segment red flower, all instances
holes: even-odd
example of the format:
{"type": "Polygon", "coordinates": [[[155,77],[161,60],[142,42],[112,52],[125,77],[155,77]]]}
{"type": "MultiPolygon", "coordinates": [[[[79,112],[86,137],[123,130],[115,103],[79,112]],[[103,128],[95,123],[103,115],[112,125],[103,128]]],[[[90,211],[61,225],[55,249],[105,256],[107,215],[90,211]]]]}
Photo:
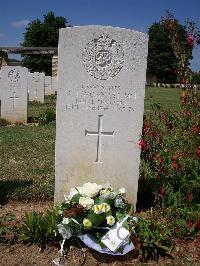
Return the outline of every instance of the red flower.
{"type": "Polygon", "coordinates": [[[189,228],[193,227],[193,223],[194,224],[192,220],[190,218],[187,224],[189,228]]]}
{"type": "Polygon", "coordinates": [[[158,180],[160,180],[161,176],[160,178],[160,175],[157,175],[156,178],[158,180]]]}
{"type": "Polygon", "coordinates": [[[200,220],[196,222],[195,227],[197,230],[200,230],[200,220]]]}
{"type": "Polygon", "coordinates": [[[166,125],[168,129],[168,130],[172,130],[173,126],[172,122],[168,122],[166,125]]]}
{"type": "Polygon", "coordinates": [[[175,172],[179,171],[178,170],[178,165],[176,161],[176,157],[173,157],[173,167],[175,172]]]}
{"type": "Polygon", "coordinates": [[[163,187],[161,187],[159,191],[159,195],[163,198],[165,194],[165,188],[163,187]]]}
{"type": "Polygon", "coordinates": [[[164,159],[161,157],[159,157],[160,166],[161,165],[163,165],[164,159]]]}
{"type": "Polygon", "coordinates": [[[187,43],[192,47],[194,47],[195,41],[195,37],[191,34],[189,34],[187,38],[187,43]]]}
{"type": "Polygon", "coordinates": [[[147,143],[142,139],[141,139],[138,144],[139,145],[141,149],[145,149],[147,147],[147,143]]]}
{"type": "Polygon", "coordinates": [[[199,134],[200,136],[200,125],[197,126],[192,129],[194,133],[198,135],[199,134]]]}
{"type": "Polygon", "coordinates": [[[199,146],[196,151],[196,155],[199,160],[200,158],[200,146],[199,146]]]}
{"type": "Polygon", "coordinates": [[[183,173],[185,169],[183,163],[181,166],[181,172],[183,173]]]}
{"type": "Polygon", "coordinates": [[[191,203],[193,199],[193,195],[192,192],[190,192],[186,195],[188,196],[186,197],[189,203],[191,203]]]}

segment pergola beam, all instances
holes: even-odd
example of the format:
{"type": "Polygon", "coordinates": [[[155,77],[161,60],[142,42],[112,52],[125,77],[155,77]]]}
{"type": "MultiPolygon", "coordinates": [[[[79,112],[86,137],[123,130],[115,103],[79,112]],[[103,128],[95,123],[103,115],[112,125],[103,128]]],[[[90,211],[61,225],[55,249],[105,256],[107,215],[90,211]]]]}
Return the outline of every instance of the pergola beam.
{"type": "Polygon", "coordinates": [[[20,54],[46,54],[53,55],[58,53],[58,48],[56,47],[0,47],[0,51],[7,53],[20,54]]]}

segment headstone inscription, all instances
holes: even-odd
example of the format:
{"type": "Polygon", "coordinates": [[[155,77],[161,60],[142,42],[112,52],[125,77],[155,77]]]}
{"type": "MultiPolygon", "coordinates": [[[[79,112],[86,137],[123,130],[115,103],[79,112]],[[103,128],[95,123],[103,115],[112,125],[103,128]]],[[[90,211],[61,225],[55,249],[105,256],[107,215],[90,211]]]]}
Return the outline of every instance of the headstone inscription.
{"type": "Polygon", "coordinates": [[[36,101],[42,103],[44,103],[44,77],[45,77],[44,73],[35,72],[33,73],[29,73],[28,78],[28,85],[29,97],[29,101],[36,101]]]}
{"type": "Polygon", "coordinates": [[[84,26],[60,29],[59,44],[58,77],[57,116],[56,135],[56,166],[55,189],[55,202],[63,201],[63,195],[69,192],[71,187],[79,186],[86,182],[95,182],[99,184],[110,183],[116,188],[125,187],[127,191],[127,198],[134,205],[136,204],[139,174],[140,152],[138,144],[142,130],[147,57],[148,43],[148,35],[132,30],[102,26],[84,26]]]}
{"type": "Polygon", "coordinates": [[[27,91],[28,73],[28,69],[23,67],[17,66],[16,67],[10,66],[6,66],[1,68],[1,117],[11,123],[22,123],[26,124],[27,122],[27,91]]]}

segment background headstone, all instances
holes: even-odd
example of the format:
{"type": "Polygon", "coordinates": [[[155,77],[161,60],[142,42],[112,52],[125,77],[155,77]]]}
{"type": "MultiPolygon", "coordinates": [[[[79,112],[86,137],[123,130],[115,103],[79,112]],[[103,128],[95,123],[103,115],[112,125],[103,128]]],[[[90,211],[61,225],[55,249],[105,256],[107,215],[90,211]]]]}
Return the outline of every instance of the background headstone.
{"type": "Polygon", "coordinates": [[[1,74],[1,116],[4,120],[5,119],[11,123],[22,123],[26,124],[27,122],[27,91],[28,73],[28,69],[23,67],[18,67],[6,66],[1,68],[1,74]]]}
{"type": "Polygon", "coordinates": [[[53,93],[57,92],[58,84],[58,77],[56,76],[54,77],[52,77],[52,90],[55,92],[53,93]]]}
{"type": "Polygon", "coordinates": [[[45,76],[45,95],[51,95],[55,93],[55,91],[53,91],[52,86],[52,80],[51,76],[45,76]]]}
{"type": "Polygon", "coordinates": [[[44,77],[45,77],[44,73],[35,72],[33,73],[29,73],[28,78],[28,85],[29,97],[29,101],[36,101],[42,103],[44,103],[44,77]]]}
{"type": "Polygon", "coordinates": [[[52,58],[52,77],[57,77],[58,67],[58,56],[56,55],[55,54],[52,58]]]}
{"type": "Polygon", "coordinates": [[[127,191],[127,197],[130,202],[135,205],[137,197],[140,156],[140,149],[138,144],[142,131],[144,102],[146,71],[146,64],[148,45],[148,36],[143,33],[131,30],[118,28],[99,26],[84,26],[61,29],[59,38],[58,83],[56,137],[56,167],[55,190],[55,202],[62,201],[65,193],[69,192],[71,187],[80,186],[86,182],[94,182],[101,184],[109,182],[116,188],[125,187],[127,191]]]}

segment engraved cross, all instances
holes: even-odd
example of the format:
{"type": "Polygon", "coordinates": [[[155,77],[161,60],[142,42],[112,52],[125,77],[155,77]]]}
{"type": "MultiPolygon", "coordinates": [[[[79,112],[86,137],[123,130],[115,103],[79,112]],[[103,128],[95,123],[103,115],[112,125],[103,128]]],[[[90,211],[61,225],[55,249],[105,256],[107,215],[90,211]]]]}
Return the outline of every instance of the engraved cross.
{"type": "Polygon", "coordinates": [[[13,100],[13,109],[15,109],[15,100],[20,98],[18,97],[16,97],[16,92],[14,90],[13,95],[13,96],[9,98],[13,100]]]}
{"type": "Polygon", "coordinates": [[[96,161],[94,162],[98,163],[102,163],[101,160],[101,153],[102,141],[102,137],[106,137],[106,136],[110,137],[114,137],[114,131],[110,132],[103,132],[102,129],[103,119],[103,115],[98,115],[98,130],[97,132],[85,130],[85,136],[98,136],[97,141],[97,154],[96,161]]]}
{"type": "Polygon", "coordinates": [[[36,99],[38,99],[38,88],[35,88],[34,92],[35,98],[36,99]]]}

